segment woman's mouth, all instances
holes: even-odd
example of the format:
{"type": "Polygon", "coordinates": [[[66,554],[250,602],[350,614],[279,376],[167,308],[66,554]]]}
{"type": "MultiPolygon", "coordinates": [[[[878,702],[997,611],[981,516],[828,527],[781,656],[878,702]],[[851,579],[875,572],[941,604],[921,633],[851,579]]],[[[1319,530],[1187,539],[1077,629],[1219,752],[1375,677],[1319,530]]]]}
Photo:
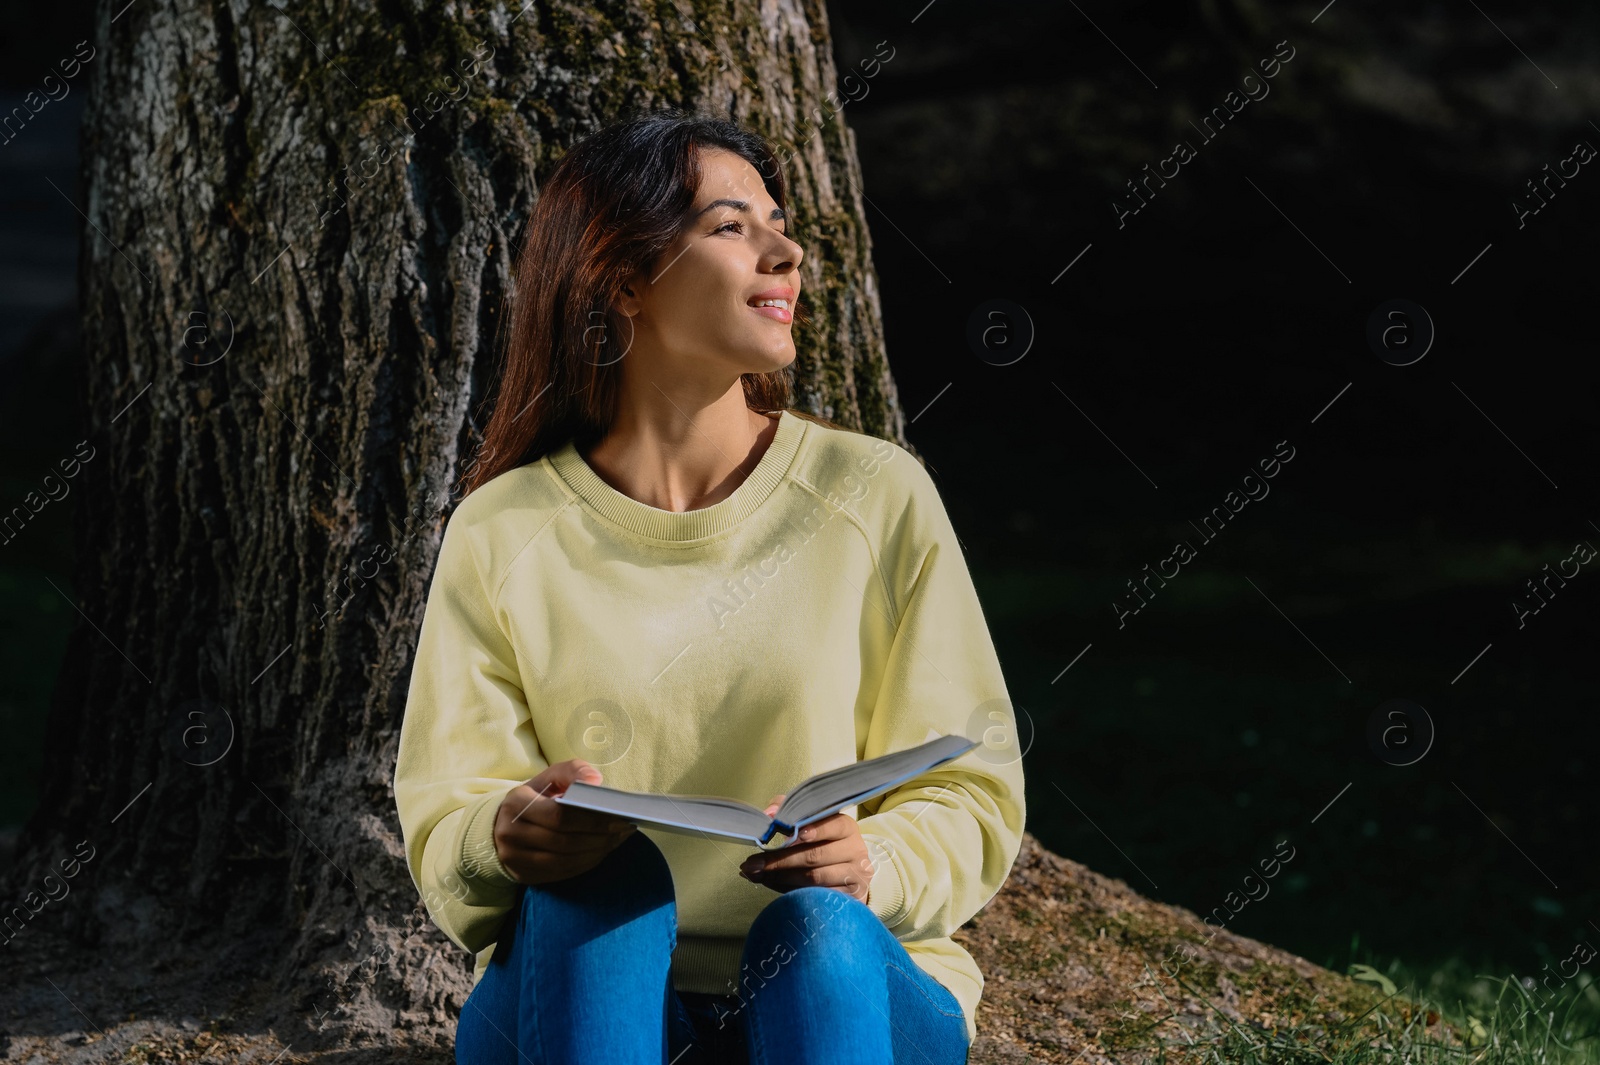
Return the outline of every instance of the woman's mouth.
{"type": "Polygon", "coordinates": [[[771,299],[754,299],[750,301],[750,306],[762,315],[783,323],[792,323],[792,307],[789,300],[778,298],[771,299]]]}

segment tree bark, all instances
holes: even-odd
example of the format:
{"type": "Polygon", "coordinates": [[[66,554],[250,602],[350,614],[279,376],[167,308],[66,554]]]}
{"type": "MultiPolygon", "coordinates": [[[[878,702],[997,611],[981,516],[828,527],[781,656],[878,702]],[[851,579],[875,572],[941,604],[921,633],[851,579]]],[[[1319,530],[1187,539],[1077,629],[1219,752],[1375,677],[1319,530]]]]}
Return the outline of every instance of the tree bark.
{"type": "Polygon", "coordinates": [[[765,135],[785,153],[815,331],[797,337],[797,406],[904,444],[903,418],[888,370],[854,143],[839,108],[823,0],[440,6],[359,3],[260,5],[224,0],[112,0],[99,6],[84,133],[82,293],[86,422],[96,455],[83,463],[73,597],[80,612],[52,708],[42,806],[19,840],[18,870],[36,869],[91,846],[60,919],[85,941],[124,958],[203,954],[216,959],[218,981],[257,979],[278,1005],[279,1033],[298,1049],[343,1042],[447,1043],[470,980],[471,959],[429,924],[404,865],[390,784],[411,658],[445,515],[477,434],[516,244],[544,174],[574,140],[639,105],[680,104],[720,111],[765,135]]]}

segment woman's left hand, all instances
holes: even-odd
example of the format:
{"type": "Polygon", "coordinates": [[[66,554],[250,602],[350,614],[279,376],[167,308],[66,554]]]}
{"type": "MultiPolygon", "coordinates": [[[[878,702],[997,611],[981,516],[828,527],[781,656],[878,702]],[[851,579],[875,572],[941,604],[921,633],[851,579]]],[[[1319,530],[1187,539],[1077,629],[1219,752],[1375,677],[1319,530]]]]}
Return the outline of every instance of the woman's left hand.
{"type": "MultiPolygon", "coordinates": [[[[857,821],[841,812],[811,823],[802,828],[797,841],[770,851],[763,851],[748,858],[740,868],[741,874],[753,882],[783,893],[804,886],[822,886],[836,888],[864,903],[867,899],[874,870],[857,821]]],[[[775,813],[785,796],[779,795],[766,808],[769,817],[775,813]]]]}

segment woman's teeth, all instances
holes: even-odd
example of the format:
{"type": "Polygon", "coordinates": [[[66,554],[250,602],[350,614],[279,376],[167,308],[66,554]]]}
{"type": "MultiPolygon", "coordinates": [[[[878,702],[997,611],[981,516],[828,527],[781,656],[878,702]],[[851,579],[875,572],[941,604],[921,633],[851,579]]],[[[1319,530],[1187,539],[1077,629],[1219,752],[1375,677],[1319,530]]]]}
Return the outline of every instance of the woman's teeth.
{"type": "Polygon", "coordinates": [[[753,305],[757,307],[771,306],[784,309],[788,309],[789,305],[787,301],[780,299],[763,299],[755,302],[753,305]]]}

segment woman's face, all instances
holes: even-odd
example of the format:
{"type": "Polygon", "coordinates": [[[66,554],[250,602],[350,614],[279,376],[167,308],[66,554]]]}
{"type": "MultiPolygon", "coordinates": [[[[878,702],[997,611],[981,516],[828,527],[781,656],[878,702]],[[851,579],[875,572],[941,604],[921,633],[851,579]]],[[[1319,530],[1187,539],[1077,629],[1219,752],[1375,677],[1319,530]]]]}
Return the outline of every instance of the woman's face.
{"type": "Polygon", "coordinates": [[[737,154],[719,148],[702,151],[699,188],[683,231],[649,272],[636,273],[617,305],[631,320],[634,335],[625,344],[629,361],[645,360],[652,370],[681,380],[683,376],[729,378],[745,373],[763,373],[781,369],[795,359],[791,312],[799,295],[801,248],[787,237],[785,215],[768,194],[755,167],[737,154]],[[762,296],[784,300],[785,307],[756,307],[762,296]]]}

